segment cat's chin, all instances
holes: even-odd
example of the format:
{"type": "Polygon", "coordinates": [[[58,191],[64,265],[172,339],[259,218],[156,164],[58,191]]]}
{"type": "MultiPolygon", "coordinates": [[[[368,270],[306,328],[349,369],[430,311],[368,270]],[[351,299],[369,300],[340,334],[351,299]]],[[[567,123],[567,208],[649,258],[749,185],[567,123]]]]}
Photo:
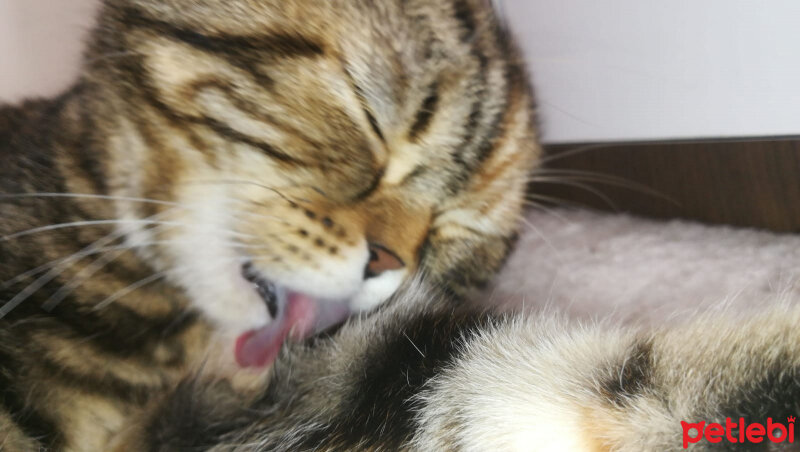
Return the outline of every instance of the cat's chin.
{"type": "Polygon", "coordinates": [[[235,342],[234,352],[236,363],[242,368],[263,368],[269,366],[275,359],[285,341],[301,341],[341,323],[351,314],[346,300],[324,300],[283,288],[269,281],[255,270],[252,266],[245,264],[242,269],[242,276],[252,284],[254,289],[267,305],[272,319],[268,324],[262,327],[250,330],[238,336],[235,342]]]}

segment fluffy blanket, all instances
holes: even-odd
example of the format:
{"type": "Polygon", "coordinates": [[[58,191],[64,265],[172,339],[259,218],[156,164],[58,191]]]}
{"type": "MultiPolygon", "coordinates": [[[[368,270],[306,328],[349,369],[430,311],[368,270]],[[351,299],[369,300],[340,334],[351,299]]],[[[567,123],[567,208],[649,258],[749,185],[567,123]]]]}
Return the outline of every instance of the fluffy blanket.
{"type": "Polygon", "coordinates": [[[605,214],[580,210],[533,211],[528,215],[526,228],[506,267],[488,294],[494,302],[511,306],[522,304],[527,308],[553,307],[575,318],[611,318],[618,321],[648,324],[661,324],[690,315],[698,309],[728,309],[751,308],[780,299],[800,300],[800,236],[788,235],[718,226],[708,226],[682,221],[657,222],[624,215],[605,214]]]}

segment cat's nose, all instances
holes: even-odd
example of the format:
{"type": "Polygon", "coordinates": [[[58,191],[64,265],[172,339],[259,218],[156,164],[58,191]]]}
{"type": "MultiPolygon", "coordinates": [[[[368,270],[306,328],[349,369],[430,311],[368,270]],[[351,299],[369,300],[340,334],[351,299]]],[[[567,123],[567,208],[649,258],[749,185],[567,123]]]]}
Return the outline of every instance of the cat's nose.
{"type": "Polygon", "coordinates": [[[396,270],[404,267],[405,265],[403,261],[392,251],[381,245],[371,243],[369,246],[370,257],[365,269],[365,279],[376,277],[387,271],[396,270]]]}

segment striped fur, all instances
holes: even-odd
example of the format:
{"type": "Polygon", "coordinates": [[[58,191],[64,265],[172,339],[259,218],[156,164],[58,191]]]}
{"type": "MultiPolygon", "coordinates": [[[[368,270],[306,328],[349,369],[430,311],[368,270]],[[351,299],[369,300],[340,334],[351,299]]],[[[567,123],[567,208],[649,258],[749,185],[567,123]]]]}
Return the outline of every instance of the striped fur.
{"type": "Polygon", "coordinates": [[[259,385],[266,375],[238,369],[231,355],[237,336],[270,323],[274,314],[239,273],[244,260],[276,284],[324,300],[346,300],[353,312],[373,310],[415,274],[460,295],[484,284],[502,263],[518,230],[528,174],[539,153],[532,121],[532,101],[519,55],[486,0],[330,0],[106,0],[91,38],[79,84],[58,98],[0,107],[0,387],[0,449],[101,450],[136,413],[190,374],[229,378],[238,389],[259,385]],[[393,267],[372,270],[368,246],[392,256],[393,267]]]}
{"type": "MultiPolygon", "coordinates": [[[[726,418],[766,424],[768,417],[783,423],[800,410],[800,307],[777,303],[763,312],[707,312],[682,325],[653,330],[639,330],[604,324],[580,325],[551,314],[506,315],[464,313],[435,307],[452,303],[431,303],[431,295],[412,291],[400,302],[370,318],[349,323],[335,336],[309,345],[289,348],[277,363],[273,385],[254,402],[235,398],[224,384],[208,385],[188,381],[121,440],[119,450],[175,451],[192,450],[237,451],[263,450],[286,451],[356,450],[661,451],[682,450],[682,422],[725,423],[726,418]]],[[[733,445],[729,442],[688,444],[694,450],[800,450],[798,443],[772,443],[765,438],[763,442],[733,445]]]]}

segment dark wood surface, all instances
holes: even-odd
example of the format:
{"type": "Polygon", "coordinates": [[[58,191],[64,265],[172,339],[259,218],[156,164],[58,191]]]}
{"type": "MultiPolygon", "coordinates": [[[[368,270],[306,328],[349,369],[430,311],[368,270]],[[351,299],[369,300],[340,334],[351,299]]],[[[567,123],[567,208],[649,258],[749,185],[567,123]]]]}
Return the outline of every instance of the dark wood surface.
{"type": "Polygon", "coordinates": [[[761,228],[784,232],[800,232],[800,140],[759,141],[601,145],[564,145],[546,147],[544,168],[535,177],[531,197],[545,202],[557,199],[560,204],[585,206],[658,218],[686,218],[708,223],[761,228]]]}

